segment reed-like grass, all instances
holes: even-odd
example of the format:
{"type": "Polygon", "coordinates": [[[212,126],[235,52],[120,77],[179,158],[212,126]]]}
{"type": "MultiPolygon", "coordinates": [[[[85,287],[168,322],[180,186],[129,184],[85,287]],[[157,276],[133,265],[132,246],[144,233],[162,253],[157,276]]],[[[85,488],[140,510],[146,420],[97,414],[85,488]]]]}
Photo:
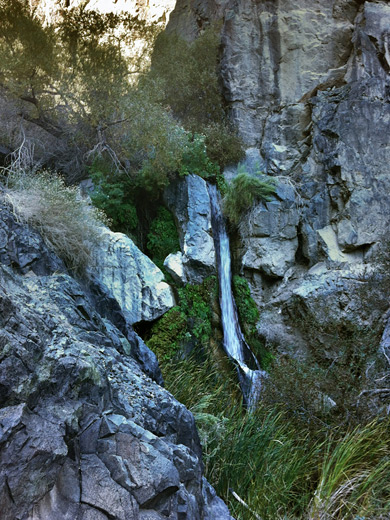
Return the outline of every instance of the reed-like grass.
{"type": "Polygon", "coordinates": [[[225,379],[221,377],[216,366],[209,360],[202,364],[192,359],[166,364],[163,369],[168,389],[192,410],[196,419],[203,447],[206,476],[229,506],[233,515],[238,520],[296,520],[300,519],[315,520],[370,520],[387,518],[390,511],[390,464],[389,419],[374,422],[350,432],[338,428],[313,431],[303,424],[293,422],[282,410],[261,404],[255,412],[250,413],[243,408],[233,377],[225,379]],[[245,506],[235,498],[233,492],[243,500],[245,506]]]}

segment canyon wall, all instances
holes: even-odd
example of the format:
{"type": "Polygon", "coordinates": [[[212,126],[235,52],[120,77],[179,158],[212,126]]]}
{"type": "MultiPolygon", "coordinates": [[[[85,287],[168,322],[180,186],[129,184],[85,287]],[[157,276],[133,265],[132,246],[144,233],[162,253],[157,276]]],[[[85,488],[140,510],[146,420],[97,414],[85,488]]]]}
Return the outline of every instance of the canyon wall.
{"type": "MultiPolygon", "coordinates": [[[[379,246],[383,245],[390,222],[390,104],[390,6],[384,1],[337,0],[261,1],[227,1],[178,0],[167,30],[179,32],[184,38],[193,39],[205,27],[216,21],[222,22],[220,75],[229,112],[248,148],[245,164],[249,172],[260,170],[278,178],[278,192],[273,201],[259,204],[242,220],[235,248],[236,269],[246,275],[262,314],[259,327],[264,337],[280,346],[301,345],[299,328],[291,324],[291,302],[298,299],[303,309],[314,311],[319,321],[337,318],[351,320],[362,326],[370,322],[372,313],[355,293],[355,289],[367,283],[367,271],[375,272],[379,246]]],[[[227,179],[235,175],[233,167],[226,171],[227,179]]]]}

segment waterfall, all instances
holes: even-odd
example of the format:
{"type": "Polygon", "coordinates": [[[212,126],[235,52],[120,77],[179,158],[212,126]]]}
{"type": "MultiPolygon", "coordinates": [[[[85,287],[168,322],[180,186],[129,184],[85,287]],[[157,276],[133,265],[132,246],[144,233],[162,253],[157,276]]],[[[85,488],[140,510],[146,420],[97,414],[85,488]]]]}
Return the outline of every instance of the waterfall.
{"type": "Polygon", "coordinates": [[[237,310],[232,290],[232,277],[231,266],[230,245],[225,223],[220,207],[219,193],[216,186],[208,184],[208,188],[210,197],[212,226],[216,253],[219,285],[219,295],[223,333],[224,337],[223,341],[224,349],[229,358],[233,360],[237,367],[240,384],[244,398],[249,407],[253,407],[258,400],[261,388],[262,378],[266,376],[266,372],[262,371],[257,360],[245,340],[240,327],[237,310]]]}

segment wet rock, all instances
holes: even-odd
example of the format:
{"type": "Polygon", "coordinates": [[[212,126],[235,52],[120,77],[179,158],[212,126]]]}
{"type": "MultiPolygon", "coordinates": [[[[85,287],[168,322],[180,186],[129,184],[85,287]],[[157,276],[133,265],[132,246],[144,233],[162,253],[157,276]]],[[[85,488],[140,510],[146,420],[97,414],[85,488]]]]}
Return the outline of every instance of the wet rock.
{"type": "Polygon", "coordinates": [[[189,283],[200,283],[208,276],[215,273],[215,255],[214,242],[212,237],[210,201],[206,182],[200,177],[196,175],[189,175],[183,179],[172,183],[166,190],[164,196],[167,205],[174,215],[177,223],[179,234],[182,255],[167,259],[168,265],[172,266],[173,275],[182,280],[186,279],[189,283]],[[171,265],[175,260],[175,266],[171,265]]]}

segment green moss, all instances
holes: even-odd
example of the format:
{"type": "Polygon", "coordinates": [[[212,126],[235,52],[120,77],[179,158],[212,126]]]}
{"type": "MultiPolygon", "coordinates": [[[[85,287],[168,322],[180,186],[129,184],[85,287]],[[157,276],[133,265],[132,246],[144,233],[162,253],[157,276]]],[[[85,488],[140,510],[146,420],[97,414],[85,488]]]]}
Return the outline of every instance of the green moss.
{"type": "Polygon", "coordinates": [[[248,329],[248,333],[252,333],[256,329],[256,325],[259,319],[259,312],[255,303],[252,297],[248,283],[245,278],[236,275],[233,278],[233,290],[240,320],[243,325],[248,329]]]}
{"type": "Polygon", "coordinates": [[[187,343],[191,343],[193,347],[199,347],[199,349],[208,346],[213,333],[212,322],[212,307],[218,296],[217,281],[216,277],[213,276],[206,279],[202,284],[196,285],[188,285],[178,290],[179,305],[168,312],[153,325],[150,332],[146,338],[146,343],[156,354],[160,362],[164,363],[171,360],[180,350],[187,343]]]}
{"type": "Polygon", "coordinates": [[[186,335],[187,329],[187,319],[185,315],[181,310],[180,307],[175,307],[169,311],[152,326],[150,338],[146,341],[148,346],[155,353],[160,361],[168,361],[173,357],[174,357],[186,335]]]}

